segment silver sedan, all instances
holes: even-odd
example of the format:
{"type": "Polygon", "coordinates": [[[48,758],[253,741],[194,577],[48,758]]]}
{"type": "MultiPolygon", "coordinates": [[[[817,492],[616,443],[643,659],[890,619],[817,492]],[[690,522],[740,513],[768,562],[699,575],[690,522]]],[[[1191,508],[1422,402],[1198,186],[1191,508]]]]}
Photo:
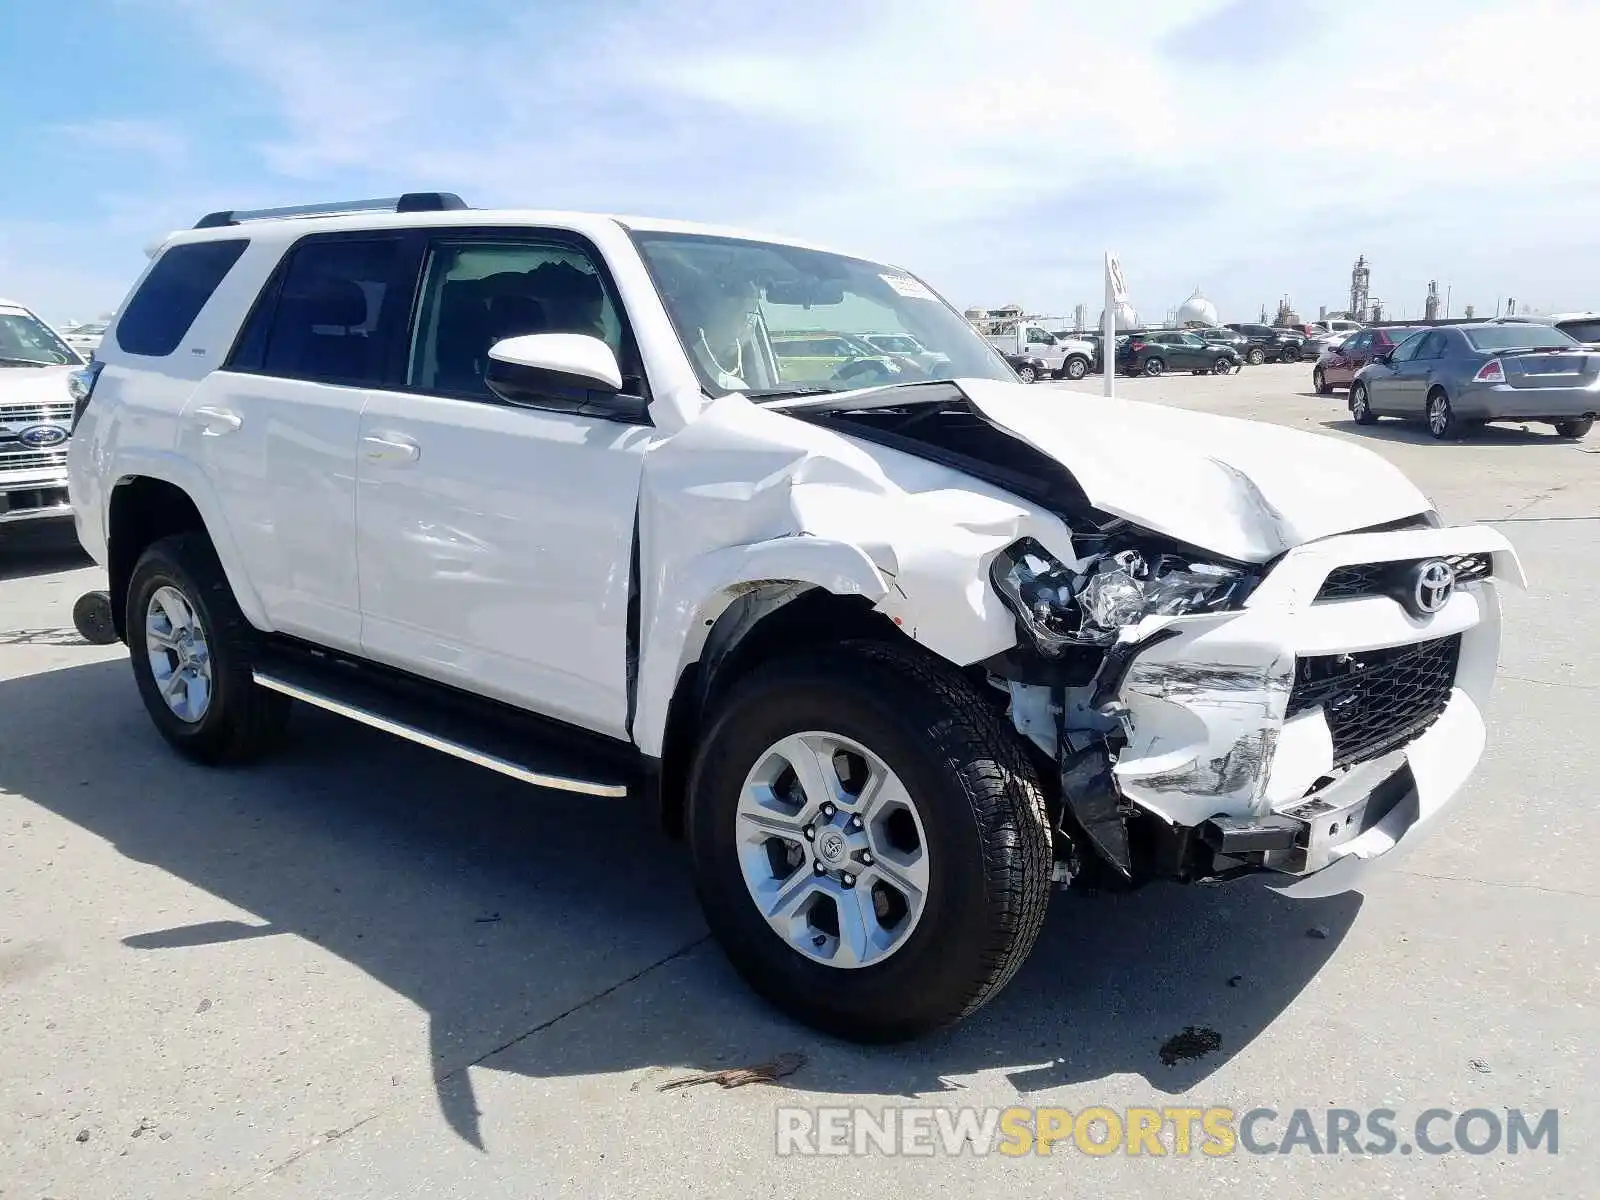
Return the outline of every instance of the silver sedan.
{"type": "Polygon", "coordinates": [[[1350,387],[1349,405],[1354,421],[1363,425],[1387,416],[1424,420],[1431,435],[1441,440],[1462,436],[1488,421],[1513,420],[1552,424],[1562,437],[1581,438],[1589,432],[1600,406],[1600,356],[1556,328],[1528,323],[1485,322],[1420,329],[1358,372],[1350,387]]]}

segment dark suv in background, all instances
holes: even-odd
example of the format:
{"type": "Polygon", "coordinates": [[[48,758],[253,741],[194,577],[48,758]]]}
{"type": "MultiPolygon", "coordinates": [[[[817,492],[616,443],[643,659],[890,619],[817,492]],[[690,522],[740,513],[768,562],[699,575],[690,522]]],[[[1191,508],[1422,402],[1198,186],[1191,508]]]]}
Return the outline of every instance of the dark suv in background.
{"type": "Polygon", "coordinates": [[[1149,331],[1131,334],[1119,344],[1116,357],[1118,372],[1134,374],[1159,375],[1169,370],[1188,371],[1194,374],[1227,374],[1237,371],[1241,364],[1240,355],[1233,347],[1209,342],[1187,331],[1149,331]]]}
{"type": "Polygon", "coordinates": [[[1260,324],[1230,323],[1225,327],[1246,336],[1247,343],[1242,353],[1246,361],[1255,366],[1267,361],[1294,363],[1301,359],[1305,338],[1291,331],[1260,324]]]}

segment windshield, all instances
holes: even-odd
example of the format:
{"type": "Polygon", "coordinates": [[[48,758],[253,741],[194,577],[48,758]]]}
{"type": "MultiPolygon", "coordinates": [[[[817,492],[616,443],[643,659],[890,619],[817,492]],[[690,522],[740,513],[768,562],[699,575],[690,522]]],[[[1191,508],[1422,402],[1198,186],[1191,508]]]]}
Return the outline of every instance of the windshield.
{"type": "Polygon", "coordinates": [[[1002,356],[959,314],[916,278],[891,267],[839,255],[769,243],[695,234],[636,232],[634,238],[703,386],[714,395],[741,391],[758,398],[970,376],[1015,383],[1015,375],[1002,356]],[[913,349],[899,349],[899,338],[913,349]]]}
{"type": "Polygon", "coordinates": [[[83,360],[51,330],[31,314],[15,311],[0,311],[0,367],[31,363],[46,365],[80,365],[83,360]]]}
{"type": "Polygon", "coordinates": [[[1481,351],[1500,351],[1514,349],[1555,349],[1577,345],[1574,339],[1557,329],[1538,323],[1470,327],[1463,331],[1473,347],[1481,351]]]}

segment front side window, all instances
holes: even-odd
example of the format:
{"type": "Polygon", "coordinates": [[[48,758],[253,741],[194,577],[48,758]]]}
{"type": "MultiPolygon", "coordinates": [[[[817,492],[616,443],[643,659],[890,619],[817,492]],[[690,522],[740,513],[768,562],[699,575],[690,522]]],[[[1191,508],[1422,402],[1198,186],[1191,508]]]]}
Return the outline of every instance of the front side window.
{"type": "Polygon", "coordinates": [[[1372,342],[1372,335],[1366,331],[1354,335],[1338,348],[1341,353],[1347,355],[1361,355],[1368,351],[1372,342]]]}
{"type": "Polygon", "coordinates": [[[1027,332],[1027,339],[1030,344],[1051,345],[1055,344],[1055,338],[1044,330],[1031,327],[1027,332]]]}
{"type": "Polygon", "coordinates": [[[155,263],[128,303],[116,326],[115,341],[124,352],[144,356],[167,356],[175,350],[187,334],[197,316],[248,245],[248,239],[238,238],[183,243],[168,248],[155,263]]]}
{"type": "Polygon", "coordinates": [[[832,391],[891,383],[975,377],[1015,383],[1015,376],[1001,355],[957,312],[918,279],[896,268],[836,254],[772,243],[706,235],[639,231],[632,235],[703,387],[715,396],[740,390],[756,398],[814,391],[832,391]],[[790,355],[786,348],[824,333],[842,341],[847,358],[842,361],[790,355]],[[917,359],[885,356],[864,339],[869,333],[912,337],[922,349],[917,359]]]}
{"type": "Polygon", "coordinates": [[[80,365],[82,359],[46,325],[30,313],[14,309],[0,310],[0,369],[38,365],[80,365]]]}
{"type": "Polygon", "coordinates": [[[490,347],[505,338],[534,333],[580,333],[600,338],[623,360],[622,326],[618,308],[588,253],[573,246],[553,243],[465,240],[437,243],[429,255],[410,353],[407,383],[413,388],[452,395],[492,399],[485,377],[490,347]]]}

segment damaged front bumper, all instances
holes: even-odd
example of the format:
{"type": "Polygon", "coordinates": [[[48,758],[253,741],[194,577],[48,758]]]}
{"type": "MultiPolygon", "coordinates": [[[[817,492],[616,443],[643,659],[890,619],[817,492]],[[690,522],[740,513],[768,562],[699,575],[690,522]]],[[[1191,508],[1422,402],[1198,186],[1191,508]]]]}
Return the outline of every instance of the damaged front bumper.
{"type": "Polygon", "coordinates": [[[1344,535],[1313,542],[1283,555],[1239,610],[1150,620],[1124,632],[1111,680],[1103,669],[1094,694],[1064,700],[1058,710],[1064,834],[1129,881],[1162,878],[1200,880],[1262,873],[1269,885],[1293,896],[1329,895],[1356,887],[1371,867],[1397,857],[1457,794],[1485,748],[1484,708],[1496,669],[1500,621],[1496,580],[1525,583],[1514,551],[1501,535],[1484,527],[1344,535]],[[1420,569],[1441,560],[1461,572],[1446,598],[1429,612],[1413,594],[1420,569]],[[1095,736],[1074,713],[1117,723],[1111,737],[1095,736]]]}

